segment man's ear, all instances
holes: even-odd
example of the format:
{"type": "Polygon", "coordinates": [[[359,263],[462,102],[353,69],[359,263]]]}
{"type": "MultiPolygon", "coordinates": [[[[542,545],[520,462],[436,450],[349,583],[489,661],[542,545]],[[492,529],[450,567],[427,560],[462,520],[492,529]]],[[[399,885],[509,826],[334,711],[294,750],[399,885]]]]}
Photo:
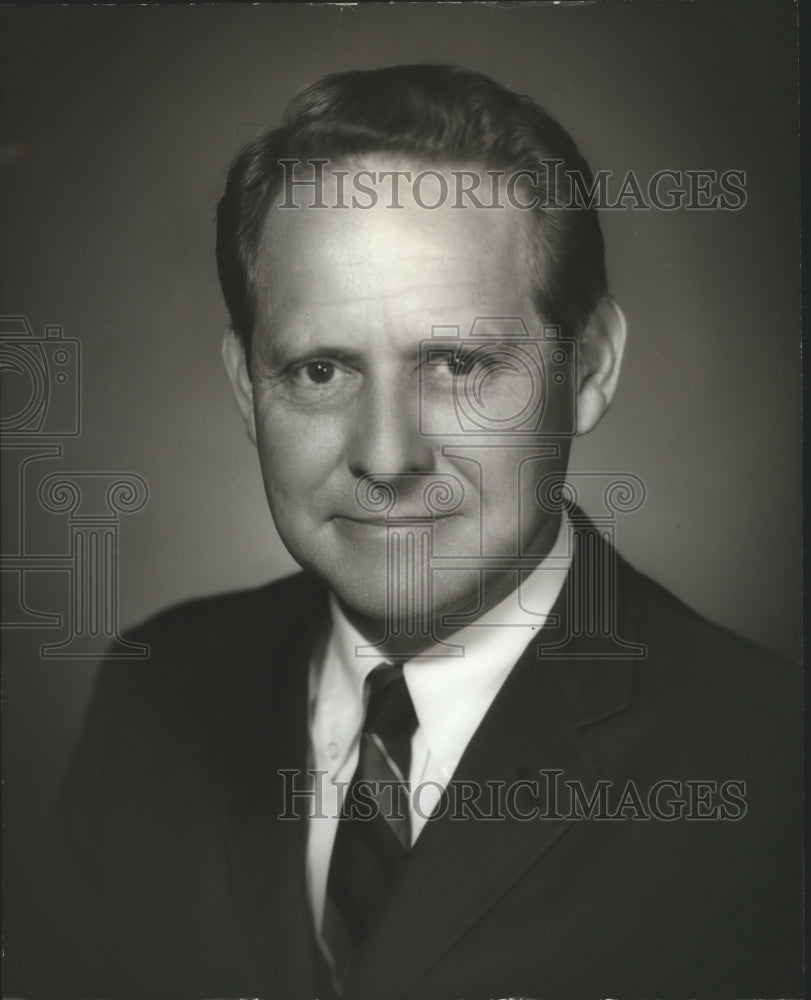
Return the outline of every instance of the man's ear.
{"type": "Polygon", "coordinates": [[[600,300],[580,338],[579,345],[579,385],[577,407],[577,435],[586,434],[594,428],[609,408],[617,386],[626,339],[627,327],[625,317],[620,307],[611,296],[607,295],[600,300]]]}
{"type": "Polygon", "coordinates": [[[225,332],[222,343],[222,355],[225,368],[229,378],[236,401],[245,423],[249,438],[256,445],[256,431],[253,401],[253,387],[247,367],[245,351],[241,340],[230,327],[225,332]]]}

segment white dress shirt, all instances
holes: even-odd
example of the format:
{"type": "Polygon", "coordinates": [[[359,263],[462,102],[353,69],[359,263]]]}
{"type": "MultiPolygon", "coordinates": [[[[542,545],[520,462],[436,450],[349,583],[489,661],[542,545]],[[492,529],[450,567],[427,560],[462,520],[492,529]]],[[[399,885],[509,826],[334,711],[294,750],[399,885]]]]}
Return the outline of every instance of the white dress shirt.
{"type": "MultiPolygon", "coordinates": [[[[404,676],[419,723],[412,739],[410,775],[410,812],[412,844],[417,838],[453,774],[462,755],[505,680],[538,629],[542,627],[561,590],[569,568],[568,521],[564,513],[556,542],[548,556],[503,601],[453,635],[450,641],[465,648],[463,656],[432,655],[433,649],[404,663],[404,676]]],[[[357,766],[364,711],[364,679],[385,657],[356,656],[356,647],[368,646],[367,640],[350,624],[334,598],[330,596],[331,630],[323,647],[316,652],[310,666],[310,766],[316,777],[308,828],[307,861],[308,890],[316,927],[320,931],[330,859],[343,797],[357,766]]]]}

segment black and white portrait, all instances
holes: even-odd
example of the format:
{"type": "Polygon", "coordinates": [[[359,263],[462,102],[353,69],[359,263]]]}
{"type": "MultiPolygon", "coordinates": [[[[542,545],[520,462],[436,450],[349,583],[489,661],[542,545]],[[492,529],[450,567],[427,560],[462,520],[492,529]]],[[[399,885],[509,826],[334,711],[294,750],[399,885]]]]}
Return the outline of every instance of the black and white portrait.
{"type": "Polygon", "coordinates": [[[3,628],[6,995],[27,998],[227,998],[386,1000],[802,997],[803,991],[799,180],[796,7],[790,2],[615,2],[599,4],[185,5],[3,8],[2,287],[3,628]]]}

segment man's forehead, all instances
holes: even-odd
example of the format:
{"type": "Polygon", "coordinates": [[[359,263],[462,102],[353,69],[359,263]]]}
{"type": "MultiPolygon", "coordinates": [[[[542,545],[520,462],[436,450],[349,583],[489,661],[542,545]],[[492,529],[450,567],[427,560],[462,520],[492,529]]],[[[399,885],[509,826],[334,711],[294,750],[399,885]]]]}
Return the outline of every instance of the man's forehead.
{"type": "Polygon", "coordinates": [[[532,272],[534,225],[530,214],[508,206],[488,210],[470,205],[459,209],[451,198],[442,196],[454,168],[410,164],[425,175],[417,189],[404,177],[394,199],[389,184],[391,173],[409,171],[409,164],[402,160],[385,157],[326,164],[318,188],[303,186],[301,199],[280,195],[269,210],[263,230],[259,256],[259,283],[270,296],[305,293],[311,301],[328,303],[336,297],[407,296],[415,291],[444,300],[443,289],[467,294],[472,283],[485,298],[508,279],[512,285],[525,285],[532,272]],[[351,194],[351,186],[375,182],[378,196],[374,201],[351,194]]]}

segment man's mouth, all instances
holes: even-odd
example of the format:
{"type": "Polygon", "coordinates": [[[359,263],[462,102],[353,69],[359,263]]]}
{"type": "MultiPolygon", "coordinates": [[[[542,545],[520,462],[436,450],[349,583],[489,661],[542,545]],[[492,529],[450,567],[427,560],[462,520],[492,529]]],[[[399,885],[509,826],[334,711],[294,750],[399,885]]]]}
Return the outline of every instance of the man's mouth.
{"type": "Polygon", "coordinates": [[[418,523],[433,522],[447,519],[454,514],[428,515],[423,511],[419,513],[399,512],[395,517],[377,516],[361,516],[350,514],[339,514],[333,515],[332,520],[349,522],[358,525],[372,527],[384,527],[390,524],[400,524],[411,521],[418,523]]]}
{"type": "Polygon", "coordinates": [[[387,522],[386,517],[360,517],[349,515],[334,515],[332,520],[351,522],[349,523],[367,526],[385,526],[387,522]]]}

